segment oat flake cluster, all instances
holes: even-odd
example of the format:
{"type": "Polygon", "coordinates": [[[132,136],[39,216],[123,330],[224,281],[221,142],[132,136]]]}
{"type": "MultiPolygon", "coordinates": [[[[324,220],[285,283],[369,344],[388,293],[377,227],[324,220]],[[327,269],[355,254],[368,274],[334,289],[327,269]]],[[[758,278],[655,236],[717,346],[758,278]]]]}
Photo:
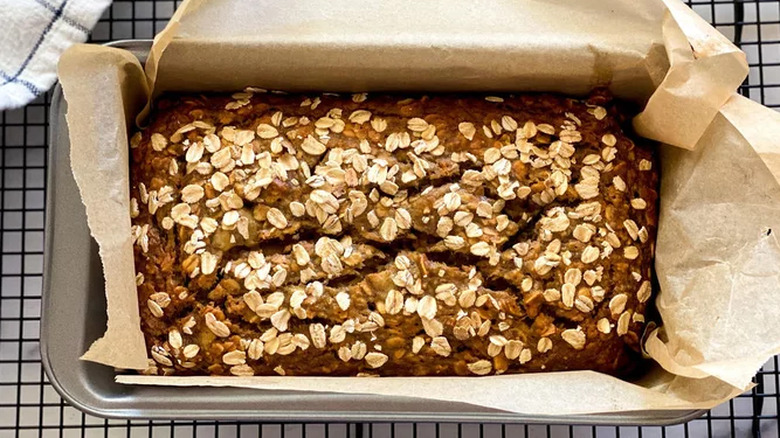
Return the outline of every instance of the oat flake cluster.
{"type": "Polygon", "coordinates": [[[651,269],[656,222],[657,172],[651,148],[632,141],[621,131],[629,115],[602,92],[594,92],[587,101],[549,95],[468,96],[458,95],[405,97],[367,94],[298,96],[250,88],[232,95],[174,96],[161,98],[147,128],[131,137],[131,209],[140,310],[153,374],[274,375],[480,375],[549,370],[589,369],[622,374],[634,363],[651,291],[651,269]]]}

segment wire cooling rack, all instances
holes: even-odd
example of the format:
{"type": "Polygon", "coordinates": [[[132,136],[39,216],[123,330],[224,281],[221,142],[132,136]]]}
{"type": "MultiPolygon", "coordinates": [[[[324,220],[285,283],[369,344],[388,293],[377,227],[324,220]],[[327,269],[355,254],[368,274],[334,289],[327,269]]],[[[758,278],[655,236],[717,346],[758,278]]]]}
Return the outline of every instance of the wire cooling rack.
{"type": "MultiPolygon", "coordinates": [[[[268,424],[204,421],[128,421],[106,420],[86,415],[67,405],[49,384],[42,368],[39,353],[39,328],[42,284],[44,207],[50,95],[44,95],[25,108],[0,114],[0,244],[2,261],[0,271],[0,438],[41,436],[92,437],[233,436],[302,437],[531,437],[733,437],[752,436],[777,437],[780,406],[780,367],[776,356],[754,377],[757,385],[752,391],[714,409],[701,418],[682,425],[670,427],[608,427],[445,424],[268,424]]],[[[740,92],[768,106],[780,109],[780,0],[724,1],[688,1],[693,8],[745,51],[750,64],[750,75],[740,92]]],[[[129,38],[150,38],[164,26],[176,7],[175,1],[115,1],[92,33],[91,40],[98,43],[129,38]]]]}

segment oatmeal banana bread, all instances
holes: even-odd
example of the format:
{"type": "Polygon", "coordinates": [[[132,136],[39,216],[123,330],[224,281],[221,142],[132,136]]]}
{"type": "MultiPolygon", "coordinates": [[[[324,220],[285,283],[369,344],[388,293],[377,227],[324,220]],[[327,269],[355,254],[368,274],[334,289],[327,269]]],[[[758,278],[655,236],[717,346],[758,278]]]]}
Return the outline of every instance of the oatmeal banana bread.
{"type": "Polygon", "coordinates": [[[450,95],[403,97],[392,95],[288,95],[249,89],[232,95],[175,95],[159,99],[148,127],[131,138],[131,203],[140,314],[151,360],[146,373],[232,375],[372,375],[395,376],[473,375],[587,369],[621,375],[636,361],[649,298],[657,217],[657,167],[652,149],[622,132],[631,114],[599,90],[584,100],[541,94],[494,96],[450,95]]]}

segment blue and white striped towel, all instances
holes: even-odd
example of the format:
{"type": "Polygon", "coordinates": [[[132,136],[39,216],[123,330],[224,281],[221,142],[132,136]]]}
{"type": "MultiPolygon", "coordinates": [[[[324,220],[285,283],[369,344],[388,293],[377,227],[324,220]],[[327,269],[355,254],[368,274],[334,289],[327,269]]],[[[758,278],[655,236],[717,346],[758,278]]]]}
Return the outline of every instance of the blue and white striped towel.
{"type": "Polygon", "coordinates": [[[24,106],[37,96],[50,88],[56,79],[56,65],[61,54],[72,44],[85,41],[89,33],[111,0],[0,0],[0,110],[24,106]]]}

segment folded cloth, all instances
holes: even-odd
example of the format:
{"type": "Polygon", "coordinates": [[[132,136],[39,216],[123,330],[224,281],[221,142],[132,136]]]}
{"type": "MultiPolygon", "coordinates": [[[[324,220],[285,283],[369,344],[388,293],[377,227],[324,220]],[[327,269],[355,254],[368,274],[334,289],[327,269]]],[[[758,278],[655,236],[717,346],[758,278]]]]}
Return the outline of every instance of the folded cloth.
{"type": "Polygon", "coordinates": [[[0,0],[0,110],[24,106],[52,86],[56,79],[56,65],[61,54],[72,44],[85,41],[104,10],[112,0],[0,0]]]}

